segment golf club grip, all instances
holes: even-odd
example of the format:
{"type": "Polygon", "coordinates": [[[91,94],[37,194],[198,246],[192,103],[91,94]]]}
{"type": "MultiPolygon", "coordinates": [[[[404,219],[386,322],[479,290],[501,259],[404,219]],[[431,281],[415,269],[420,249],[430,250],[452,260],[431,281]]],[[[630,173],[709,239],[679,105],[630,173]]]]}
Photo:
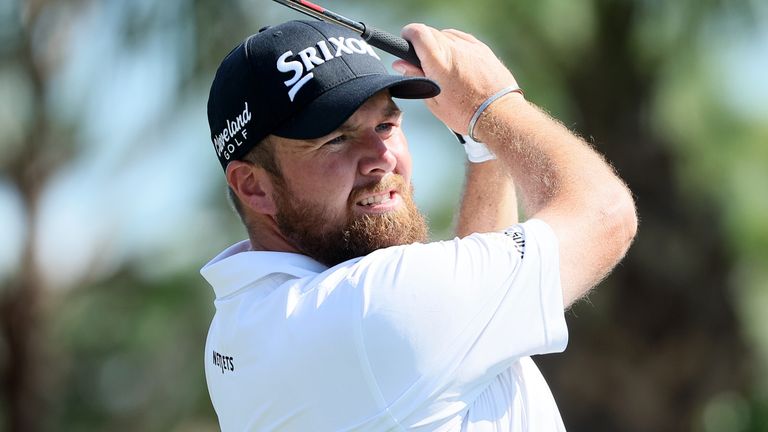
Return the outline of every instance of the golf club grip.
{"type": "Polygon", "coordinates": [[[362,36],[369,44],[393,55],[399,58],[407,61],[416,66],[421,67],[420,61],[412,45],[407,40],[376,28],[366,25],[362,36]]]}

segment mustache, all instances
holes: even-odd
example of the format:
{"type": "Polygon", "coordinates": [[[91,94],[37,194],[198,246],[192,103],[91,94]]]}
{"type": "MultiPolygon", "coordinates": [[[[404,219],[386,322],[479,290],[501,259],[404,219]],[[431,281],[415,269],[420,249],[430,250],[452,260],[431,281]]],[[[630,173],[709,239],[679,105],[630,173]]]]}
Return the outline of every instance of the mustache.
{"type": "Polygon", "coordinates": [[[391,174],[379,180],[371,182],[365,185],[360,186],[353,189],[350,195],[350,203],[354,204],[362,198],[373,194],[377,194],[392,190],[402,195],[403,191],[406,187],[405,179],[400,174],[391,174]]]}

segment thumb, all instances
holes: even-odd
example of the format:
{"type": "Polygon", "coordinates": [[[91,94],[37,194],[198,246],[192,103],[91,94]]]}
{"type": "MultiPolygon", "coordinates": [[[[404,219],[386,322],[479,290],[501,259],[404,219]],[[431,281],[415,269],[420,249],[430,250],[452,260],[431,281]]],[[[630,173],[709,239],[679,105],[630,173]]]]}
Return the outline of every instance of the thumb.
{"type": "Polygon", "coordinates": [[[424,77],[425,75],[422,69],[414,65],[409,62],[400,59],[392,63],[392,68],[397,72],[405,76],[414,77],[424,77]]]}

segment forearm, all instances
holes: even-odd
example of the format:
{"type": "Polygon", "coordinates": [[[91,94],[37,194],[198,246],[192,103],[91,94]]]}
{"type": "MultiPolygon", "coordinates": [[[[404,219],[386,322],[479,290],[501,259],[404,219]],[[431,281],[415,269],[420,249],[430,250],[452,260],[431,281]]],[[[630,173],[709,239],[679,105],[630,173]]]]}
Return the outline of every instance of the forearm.
{"type": "Polygon", "coordinates": [[[606,194],[611,195],[618,189],[624,190],[624,185],[604,159],[587,144],[558,122],[517,94],[510,94],[491,105],[480,118],[474,134],[489,147],[503,163],[508,173],[518,185],[524,210],[527,215],[535,215],[545,207],[554,205],[571,207],[575,210],[581,207],[589,207],[590,203],[604,200],[606,194]]]}
{"type": "MultiPolygon", "coordinates": [[[[519,93],[510,93],[491,103],[483,112],[473,130],[474,135],[495,153],[504,169],[516,184],[526,216],[541,219],[549,225],[558,239],[561,285],[566,306],[574,301],[602,278],[623,256],[636,232],[637,218],[631,194],[600,154],[562,125],[528,102],[519,93]]],[[[474,112],[489,97],[503,88],[517,86],[515,79],[488,47],[471,35],[455,30],[439,31],[424,25],[414,24],[406,27],[402,35],[413,42],[419,56],[423,70],[404,62],[395,62],[395,66],[411,76],[425,75],[439,82],[442,87],[441,95],[426,101],[431,111],[456,132],[466,133],[474,112]]],[[[482,210],[484,195],[493,193],[490,185],[484,193],[482,184],[470,175],[467,199],[462,215],[464,219],[474,217],[473,212],[482,210]]],[[[460,230],[468,230],[468,225],[460,224],[460,230]]]]}
{"type": "Polygon", "coordinates": [[[518,222],[517,203],[514,184],[501,161],[495,160],[479,163],[468,163],[465,187],[461,202],[456,230],[456,235],[461,238],[476,232],[480,233],[498,231],[518,222]]]}
{"type": "Polygon", "coordinates": [[[586,143],[532,104],[519,97],[512,96],[503,98],[491,105],[479,120],[476,136],[487,144],[502,162],[519,187],[521,201],[526,214],[545,221],[551,226],[560,241],[561,279],[565,305],[569,305],[605,276],[625,254],[635,234],[637,221],[631,193],[603,157],[586,143]]]}

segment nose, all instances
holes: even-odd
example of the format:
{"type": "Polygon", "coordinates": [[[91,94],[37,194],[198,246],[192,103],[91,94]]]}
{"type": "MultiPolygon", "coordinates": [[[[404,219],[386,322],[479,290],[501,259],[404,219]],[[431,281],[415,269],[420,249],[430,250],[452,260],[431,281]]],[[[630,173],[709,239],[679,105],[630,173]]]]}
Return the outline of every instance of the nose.
{"type": "Polygon", "coordinates": [[[362,137],[360,145],[362,154],[359,160],[359,170],[362,175],[370,176],[372,175],[383,176],[388,173],[393,172],[397,164],[397,158],[391,147],[374,131],[362,137]]]}

